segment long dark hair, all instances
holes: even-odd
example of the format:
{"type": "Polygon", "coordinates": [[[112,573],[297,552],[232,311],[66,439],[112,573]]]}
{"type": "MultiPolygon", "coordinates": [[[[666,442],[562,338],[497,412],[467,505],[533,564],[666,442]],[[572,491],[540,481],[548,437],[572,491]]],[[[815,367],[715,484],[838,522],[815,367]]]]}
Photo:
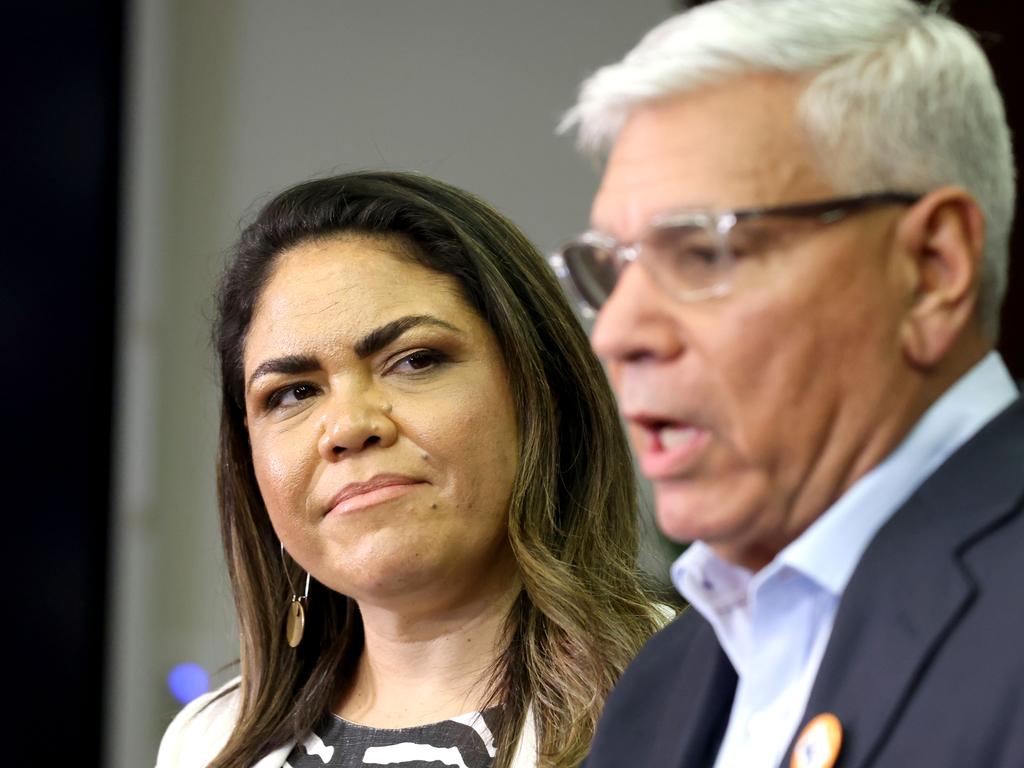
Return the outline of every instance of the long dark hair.
{"type": "Polygon", "coordinates": [[[301,243],[348,233],[404,238],[412,260],[455,279],[468,303],[488,322],[503,352],[517,413],[520,457],[508,514],[508,536],[525,585],[506,621],[507,642],[491,673],[493,699],[501,708],[495,768],[509,765],[528,707],[533,706],[541,765],[576,766],[585,754],[604,699],[622,670],[658,623],[635,566],[638,545],[636,496],[628,449],[604,373],[568,303],[542,257],[516,227],[481,200],[454,187],[420,175],[397,173],[354,173],[301,183],[272,199],[243,232],[219,287],[214,335],[223,383],[218,473],[221,528],[241,636],[241,703],[237,727],[214,766],[246,768],[267,752],[302,735],[322,717],[362,649],[362,624],[352,599],[314,584],[305,637],[298,650],[286,646],[283,626],[291,592],[275,536],[255,479],[245,420],[242,354],[254,309],[279,255],[301,243]]]}

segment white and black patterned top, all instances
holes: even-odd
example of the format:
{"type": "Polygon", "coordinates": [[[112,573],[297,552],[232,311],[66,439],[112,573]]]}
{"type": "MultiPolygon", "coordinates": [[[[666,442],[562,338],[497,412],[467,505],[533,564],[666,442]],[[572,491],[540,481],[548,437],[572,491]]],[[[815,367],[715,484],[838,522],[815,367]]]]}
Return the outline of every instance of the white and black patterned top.
{"type": "Polygon", "coordinates": [[[495,754],[494,740],[491,727],[496,721],[498,709],[494,708],[457,717],[437,723],[398,729],[381,729],[355,724],[331,715],[319,723],[305,740],[297,744],[290,754],[284,768],[362,768],[366,766],[399,766],[403,768],[490,768],[495,754]]]}

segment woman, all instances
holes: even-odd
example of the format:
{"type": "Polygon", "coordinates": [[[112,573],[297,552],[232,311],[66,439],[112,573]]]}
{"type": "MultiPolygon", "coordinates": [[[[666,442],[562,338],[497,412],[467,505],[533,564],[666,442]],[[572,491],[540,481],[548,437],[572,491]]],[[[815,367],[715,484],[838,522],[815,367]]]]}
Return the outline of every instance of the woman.
{"type": "Polygon", "coordinates": [[[583,759],[604,699],[622,669],[660,622],[633,567],[637,548],[635,493],[629,455],[603,371],[543,259],[516,228],[482,201],[443,183],[407,173],[357,173],[300,184],[273,199],[243,233],[220,289],[215,334],[223,381],[218,480],[222,532],[241,633],[241,679],[185,708],[164,737],[157,766],[402,765],[573,766],[583,759]]]}

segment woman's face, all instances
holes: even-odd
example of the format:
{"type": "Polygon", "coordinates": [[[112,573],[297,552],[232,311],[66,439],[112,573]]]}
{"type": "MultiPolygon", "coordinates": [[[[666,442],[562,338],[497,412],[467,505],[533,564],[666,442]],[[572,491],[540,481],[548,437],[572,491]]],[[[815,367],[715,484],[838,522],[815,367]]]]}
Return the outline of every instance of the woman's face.
{"type": "Polygon", "coordinates": [[[421,266],[404,257],[402,241],[377,237],[344,236],[301,245],[281,255],[257,305],[244,348],[246,414],[256,478],[273,525],[286,550],[318,581],[363,603],[401,603],[427,608],[433,600],[470,599],[474,591],[507,588],[517,571],[507,539],[507,511],[517,463],[517,421],[502,356],[493,332],[461,296],[454,279],[421,266]]]}

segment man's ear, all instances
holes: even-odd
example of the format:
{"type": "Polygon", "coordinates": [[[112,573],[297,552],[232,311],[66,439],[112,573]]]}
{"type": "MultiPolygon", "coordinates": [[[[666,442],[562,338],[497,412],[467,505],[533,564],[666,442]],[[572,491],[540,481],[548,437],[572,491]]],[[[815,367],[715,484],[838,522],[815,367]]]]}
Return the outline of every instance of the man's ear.
{"type": "Polygon", "coordinates": [[[909,361],[916,366],[930,368],[940,362],[965,331],[977,331],[976,315],[985,235],[984,217],[976,200],[963,187],[941,187],[926,195],[909,210],[897,226],[895,244],[908,280],[908,305],[901,329],[902,348],[909,361]]]}

